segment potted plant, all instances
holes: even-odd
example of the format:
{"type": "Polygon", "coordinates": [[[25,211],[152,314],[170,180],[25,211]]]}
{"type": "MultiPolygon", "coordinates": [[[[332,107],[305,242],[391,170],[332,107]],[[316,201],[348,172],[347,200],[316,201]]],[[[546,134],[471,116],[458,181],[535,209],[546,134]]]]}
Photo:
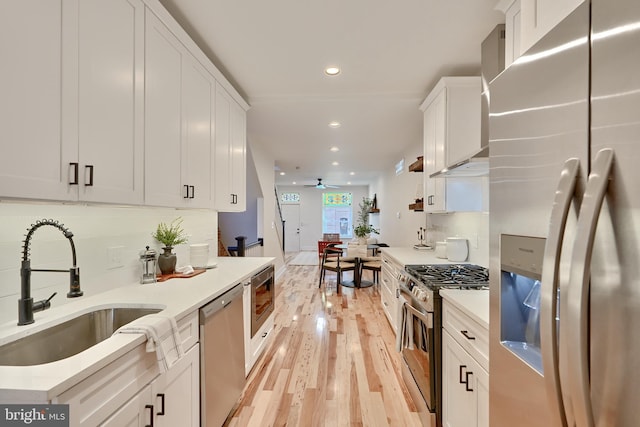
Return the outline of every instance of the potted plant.
{"type": "Polygon", "coordinates": [[[366,240],[371,233],[379,234],[379,230],[376,230],[369,222],[369,214],[373,206],[373,202],[370,198],[363,197],[363,199],[359,206],[360,209],[357,216],[357,224],[354,229],[354,233],[358,240],[362,244],[366,244],[366,240]]]}
{"type": "Polygon", "coordinates": [[[158,256],[158,265],[162,274],[170,274],[174,273],[177,260],[176,255],[172,251],[173,247],[188,241],[188,237],[184,232],[182,225],[183,220],[180,216],[168,224],[162,222],[158,224],[156,231],[151,235],[164,246],[163,247],[164,252],[158,256]]]}

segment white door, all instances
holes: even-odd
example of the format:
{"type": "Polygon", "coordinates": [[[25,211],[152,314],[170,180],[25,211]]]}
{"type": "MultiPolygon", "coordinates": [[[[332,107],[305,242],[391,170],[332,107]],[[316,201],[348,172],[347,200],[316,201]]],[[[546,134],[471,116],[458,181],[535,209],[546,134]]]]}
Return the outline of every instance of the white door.
{"type": "Polygon", "coordinates": [[[285,231],[284,235],[285,241],[285,252],[300,252],[300,207],[296,204],[283,204],[281,206],[283,218],[285,221],[285,231]]]}

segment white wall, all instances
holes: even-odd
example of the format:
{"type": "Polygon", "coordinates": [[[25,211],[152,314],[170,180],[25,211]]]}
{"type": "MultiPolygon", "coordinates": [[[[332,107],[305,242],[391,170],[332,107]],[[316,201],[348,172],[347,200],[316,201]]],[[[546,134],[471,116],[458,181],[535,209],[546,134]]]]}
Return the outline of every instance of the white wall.
{"type": "MultiPolygon", "coordinates": [[[[209,243],[211,256],[217,256],[217,212],[212,210],[181,210],[165,208],[93,206],[46,203],[16,203],[2,201],[0,205],[0,323],[17,320],[17,302],[20,297],[20,263],[22,255],[22,243],[28,228],[36,221],[44,218],[57,220],[66,225],[74,235],[81,285],[85,295],[93,295],[115,287],[128,286],[139,286],[141,267],[138,254],[147,245],[160,251],[160,244],[150,236],[160,222],[169,222],[179,216],[183,218],[183,227],[190,236],[189,242],[175,248],[179,266],[189,263],[189,243],[209,243]],[[122,266],[109,269],[108,248],[120,247],[122,266]]],[[[60,231],[52,227],[45,226],[34,232],[31,245],[31,256],[32,268],[68,269],[72,266],[70,244],[60,231]]],[[[31,277],[32,297],[36,300],[48,298],[54,291],[59,293],[51,302],[54,307],[74,300],[65,298],[69,288],[69,274],[33,272],[31,277]]]]}
{"type": "Polygon", "coordinates": [[[418,191],[421,198],[423,173],[408,172],[408,166],[416,160],[423,152],[422,142],[418,141],[407,149],[404,154],[405,166],[402,174],[396,175],[395,170],[395,164],[402,159],[393,159],[393,163],[389,164],[388,168],[375,184],[371,186],[371,196],[376,193],[380,213],[371,215],[372,223],[381,230],[378,240],[392,246],[411,246],[418,243],[417,232],[420,227],[426,227],[426,213],[409,210],[408,205],[414,202],[418,191]]]}
{"type": "Polygon", "coordinates": [[[260,183],[263,200],[263,226],[262,226],[264,242],[263,256],[275,257],[274,265],[277,271],[280,271],[284,265],[284,259],[279,240],[275,229],[277,220],[275,214],[276,201],[275,198],[275,177],[274,172],[275,158],[266,148],[248,141],[259,183],[260,183]]]}

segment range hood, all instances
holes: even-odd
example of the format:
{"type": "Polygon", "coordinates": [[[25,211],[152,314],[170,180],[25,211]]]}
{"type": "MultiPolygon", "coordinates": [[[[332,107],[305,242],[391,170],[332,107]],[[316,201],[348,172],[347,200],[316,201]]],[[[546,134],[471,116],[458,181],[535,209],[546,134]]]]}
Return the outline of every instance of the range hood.
{"type": "Polygon", "coordinates": [[[456,161],[441,170],[431,174],[429,178],[440,177],[478,177],[488,175],[489,171],[489,93],[489,82],[504,70],[505,38],[505,24],[500,24],[486,37],[481,46],[481,65],[482,83],[481,106],[481,145],[479,149],[456,161]]]}
{"type": "Polygon", "coordinates": [[[440,170],[429,175],[430,178],[447,176],[448,177],[476,177],[488,175],[489,169],[489,146],[487,145],[482,147],[477,151],[462,159],[440,170]]]}

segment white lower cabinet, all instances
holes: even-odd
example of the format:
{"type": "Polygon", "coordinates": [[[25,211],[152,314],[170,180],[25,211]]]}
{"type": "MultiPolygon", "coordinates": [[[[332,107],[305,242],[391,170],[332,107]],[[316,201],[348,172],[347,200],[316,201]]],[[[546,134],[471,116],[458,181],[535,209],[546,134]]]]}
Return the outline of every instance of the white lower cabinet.
{"type": "Polygon", "coordinates": [[[253,337],[251,335],[251,315],[252,311],[251,300],[251,285],[248,281],[243,288],[243,314],[244,336],[245,362],[245,376],[248,376],[251,370],[260,356],[271,340],[273,336],[274,326],[274,319],[275,315],[273,314],[267,319],[253,337]]]}
{"type": "Polygon", "coordinates": [[[196,427],[200,426],[200,398],[199,343],[191,348],[180,361],[168,371],[153,381],[151,387],[154,417],[155,421],[154,426],[163,427],[187,426],[196,427]]]}
{"type": "Polygon", "coordinates": [[[403,269],[403,267],[392,259],[384,254],[384,251],[382,254],[381,289],[381,301],[383,310],[394,332],[397,333],[397,327],[399,311],[401,308],[398,303],[398,294],[399,284],[398,280],[399,274],[403,269]]]}
{"type": "Polygon", "coordinates": [[[442,339],[443,355],[442,369],[443,373],[443,419],[442,426],[447,427],[489,427],[489,374],[486,368],[488,364],[484,347],[485,340],[488,336],[488,331],[479,325],[463,313],[443,301],[443,335],[442,339]]]}
{"type": "Polygon", "coordinates": [[[199,361],[200,351],[198,342],[192,345],[193,339],[190,333],[193,317],[189,316],[178,323],[186,354],[165,373],[160,373],[155,352],[146,352],[146,343],[142,344],[53,399],[50,403],[70,405],[70,427],[81,427],[111,426],[115,427],[130,426],[169,426],[200,427],[200,372],[199,361]]]}
{"type": "Polygon", "coordinates": [[[199,420],[199,344],[190,349],[182,359],[167,372],[159,376],[149,385],[145,387],[105,421],[100,426],[124,427],[135,426],[144,427],[148,425],[173,427],[178,426],[187,426],[196,427],[200,425],[199,420]]]}
{"type": "Polygon", "coordinates": [[[99,425],[103,427],[144,427],[150,425],[150,421],[153,416],[153,406],[149,403],[151,400],[151,386],[147,386],[137,394],[105,421],[99,425]]]}

